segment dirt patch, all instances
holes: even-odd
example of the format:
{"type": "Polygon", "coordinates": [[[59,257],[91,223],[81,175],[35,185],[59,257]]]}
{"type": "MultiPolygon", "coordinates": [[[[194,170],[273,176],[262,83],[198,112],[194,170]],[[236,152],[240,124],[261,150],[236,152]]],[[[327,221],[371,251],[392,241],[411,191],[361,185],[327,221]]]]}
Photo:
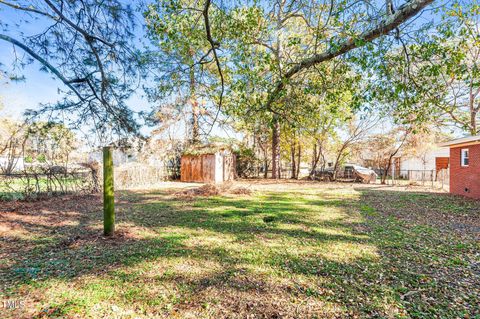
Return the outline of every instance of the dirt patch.
{"type": "Polygon", "coordinates": [[[54,197],[33,201],[16,201],[2,202],[0,209],[0,213],[13,212],[21,213],[31,215],[43,215],[45,210],[58,212],[77,211],[80,209],[82,211],[90,211],[101,203],[100,194],[91,194],[87,195],[69,195],[54,197]]]}
{"type": "Polygon", "coordinates": [[[206,197],[231,194],[238,195],[252,195],[252,190],[248,188],[243,186],[239,186],[235,187],[233,183],[225,183],[219,185],[209,184],[203,185],[199,187],[185,190],[175,193],[177,196],[186,198],[201,197],[206,197]]]}
{"type": "Polygon", "coordinates": [[[221,192],[220,188],[212,184],[207,184],[196,188],[190,189],[189,189],[175,193],[176,196],[189,198],[190,197],[204,196],[205,197],[219,195],[221,192]]]}
{"type": "Polygon", "coordinates": [[[230,194],[241,195],[251,195],[253,193],[251,189],[242,186],[234,188],[229,191],[230,194]]]}

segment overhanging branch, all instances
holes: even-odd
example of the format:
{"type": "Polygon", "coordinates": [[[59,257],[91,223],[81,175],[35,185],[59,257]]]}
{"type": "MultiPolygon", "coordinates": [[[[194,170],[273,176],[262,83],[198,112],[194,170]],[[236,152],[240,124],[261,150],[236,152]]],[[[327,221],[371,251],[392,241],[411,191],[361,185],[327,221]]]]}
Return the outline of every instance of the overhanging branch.
{"type": "Polygon", "coordinates": [[[211,132],[220,112],[222,106],[225,87],[224,78],[220,62],[217,53],[216,49],[220,46],[219,42],[214,40],[211,34],[211,30],[209,18],[209,11],[211,0],[205,0],[203,12],[206,33],[207,37],[207,41],[210,43],[211,47],[207,54],[208,55],[212,51],[213,55],[217,68],[220,77],[221,85],[221,90],[219,98],[218,109],[214,121],[208,134],[211,132]]]}
{"type": "Polygon", "coordinates": [[[47,61],[43,58],[37,54],[27,46],[15,39],[3,34],[0,34],[0,39],[11,43],[19,47],[29,54],[32,57],[43,65],[49,70],[67,86],[71,90],[77,95],[80,100],[84,100],[80,93],[71,85],[72,82],[67,79],[53,66],[47,61]]]}
{"type": "Polygon", "coordinates": [[[350,37],[338,45],[330,48],[322,53],[316,54],[302,61],[287,71],[275,85],[274,89],[269,93],[265,108],[272,110],[271,105],[284,88],[289,79],[290,79],[300,72],[311,67],[339,56],[374,40],[383,35],[385,35],[416,15],[434,0],[410,0],[398,8],[397,11],[389,16],[374,28],[361,34],[357,37],[350,37]]]}

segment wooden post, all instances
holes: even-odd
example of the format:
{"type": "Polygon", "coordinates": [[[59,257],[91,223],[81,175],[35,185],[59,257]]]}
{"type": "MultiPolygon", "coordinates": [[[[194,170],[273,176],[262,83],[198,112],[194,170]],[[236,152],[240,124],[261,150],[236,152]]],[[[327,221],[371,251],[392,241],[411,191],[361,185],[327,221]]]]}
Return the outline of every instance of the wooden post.
{"type": "Polygon", "coordinates": [[[104,236],[111,236],[114,234],[115,226],[114,195],[114,187],[113,166],[112,151],[111,147],[103,147],[103,177],[104,207],[104,236]]]}

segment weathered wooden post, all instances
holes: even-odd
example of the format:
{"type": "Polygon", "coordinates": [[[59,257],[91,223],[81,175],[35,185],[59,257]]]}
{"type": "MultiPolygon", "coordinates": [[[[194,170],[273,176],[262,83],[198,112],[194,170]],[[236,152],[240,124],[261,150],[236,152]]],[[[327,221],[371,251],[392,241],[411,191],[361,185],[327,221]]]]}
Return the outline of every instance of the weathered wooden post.
{"type": "Polygon", "coordinates": [[[114,234],[115,226],[114,193],[114,174],[113,169],[112,148],[107,146],[103,148],[103,183],[104,201],[103,200],[104,207],[104,236],[111,236],[114,234]]]}

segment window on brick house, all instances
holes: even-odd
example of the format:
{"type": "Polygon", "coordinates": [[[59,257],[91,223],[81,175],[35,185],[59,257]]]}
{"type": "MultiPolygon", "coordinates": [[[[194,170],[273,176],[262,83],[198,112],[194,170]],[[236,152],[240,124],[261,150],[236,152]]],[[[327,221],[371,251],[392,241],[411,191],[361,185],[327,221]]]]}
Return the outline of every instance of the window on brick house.
{"type": "Polygon", "coordinates": [[[469,149],[461,149],[461,166],[468,166],[469,164],[469,149]]]}

